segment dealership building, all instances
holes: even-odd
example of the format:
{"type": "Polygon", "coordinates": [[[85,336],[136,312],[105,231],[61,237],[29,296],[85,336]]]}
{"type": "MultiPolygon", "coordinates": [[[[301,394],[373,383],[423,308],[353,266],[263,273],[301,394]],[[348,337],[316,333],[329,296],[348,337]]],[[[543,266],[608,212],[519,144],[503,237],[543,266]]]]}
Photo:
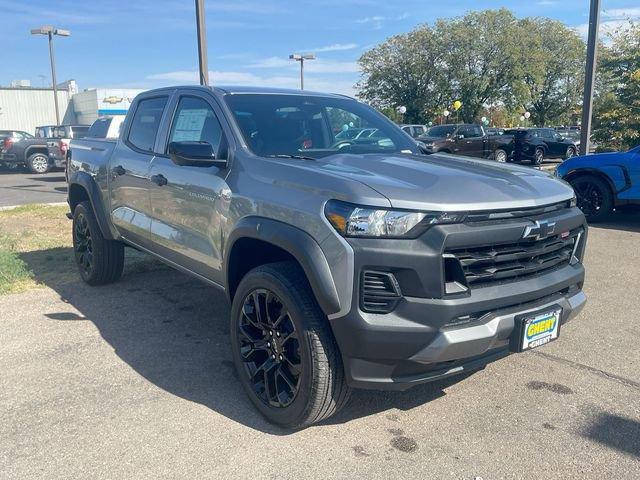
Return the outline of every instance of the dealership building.
{"type": "MultiPolygon", "coordinates": [[[[144,90],[136,89],[108,88],[93,88],[79,91],[75,81],[71,80],[58,85],[58,100],[61,124],[91,124],[100,116],[126,113],[134,97],[144,90]]],[[[56,124],[55,106],[52,88],[31,87],[27,81],[15,81],[8,87],[0,87],[0,130],[19,130],[34,133],[37,126],[56,124]]]]}

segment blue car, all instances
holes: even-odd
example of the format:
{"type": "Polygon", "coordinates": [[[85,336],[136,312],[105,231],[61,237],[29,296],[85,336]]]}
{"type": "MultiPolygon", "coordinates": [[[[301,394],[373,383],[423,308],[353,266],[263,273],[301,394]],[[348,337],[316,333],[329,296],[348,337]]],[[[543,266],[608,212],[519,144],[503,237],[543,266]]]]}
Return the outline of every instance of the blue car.
{"type": "Polygon", "coordinates": [[[609,215],[615,207],[627,205],[640,205],[640,145],[626,152],[603,153],[570,158],[559,165],[556,171],[556,175],[570,183],[576,192],[577,204],[591,223],[600,221],[609,215]]]}

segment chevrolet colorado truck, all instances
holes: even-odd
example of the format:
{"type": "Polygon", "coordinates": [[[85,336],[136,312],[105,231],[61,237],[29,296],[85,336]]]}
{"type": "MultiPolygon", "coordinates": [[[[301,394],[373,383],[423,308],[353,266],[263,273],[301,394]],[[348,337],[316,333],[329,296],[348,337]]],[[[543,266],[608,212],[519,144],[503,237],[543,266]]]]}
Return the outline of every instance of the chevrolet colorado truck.
{"type": "Polygon", "coordinates": [[[73,139],[68,175],[74,253],[81,277],[92,286],[115,281],[122,275],[125,245],[149,253],[177,269],[225,291],[231,304],[230,343],[238,378],[255,407],[271,422],[298,429],[329,417],[347,402],[351,388],[400,389],[478,369],[509,354],[539,347],[558,338],[562,326],[577,315],[585,303],[583,258],[588,228],[569,185],[544,172],[519,166],[454,156],[422,155],[416,142],[382,114],[345,96],[276,89],[190,86],[156,89],[135,97],[117,140],[73,139]],[[335,137],[348,128],[377,129],[377,137],[366,143],[335,137]]]}

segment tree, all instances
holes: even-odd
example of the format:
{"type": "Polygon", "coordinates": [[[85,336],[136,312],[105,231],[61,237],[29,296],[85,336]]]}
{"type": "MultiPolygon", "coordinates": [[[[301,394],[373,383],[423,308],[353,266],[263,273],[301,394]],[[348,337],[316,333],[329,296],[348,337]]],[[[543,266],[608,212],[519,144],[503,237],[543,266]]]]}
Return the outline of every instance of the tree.
{"type": "Polygon", "coordinates": [[[626,150],[640,143],[640,24],[631,24],[630,28],[617,31],[612,36],[612,41],[610,45],[601,47],[597,86],[598,90],[595,103],[594,128],[594,137],[602,149],[626,150]]]}
{"type": "Polygon", "coordinates": [[[441,69],[443,54],[443,45],[427,25],[408,33],[392,37],[362,55],[359,61],[363,77],[359,84],[360,90],[359,97],[367,101],[379,109],[394,109],[399,106],[405,106],[407,111],[403,118],[408,122],[420,122],[435,114],[443,104],[443,99],[446,95],[445,78],[441,69]]]}
{"type": "Polygon", "coordinates": [[[583,89],[583,77],[585,57],[585,46],[583,41],[575,31],[558,21],[544,18],[524,18],[518,24],[519,56],[518,62],[523,68],[514,88],[518,102],[530,111],[532,123],[543,126],[553,123],[569,123],[571,112],[580,101],[583,89]]]}
{"type": "Polygon", "coordinates": [[[500,9],[469,13],[462,17],[451,20],[440,20],[436,23],[435,34],[439,38],[444,55],[443,61],[440,65],[449,83],[451,101],[460,100],[462,104],[459,115],[467,122],[476,121],[486,104],[500,101],[507,104],[512,103],[514,80],[519,77],[518,46],[516,40],[518,33],[518,21],[508,9],[500,9]]]}

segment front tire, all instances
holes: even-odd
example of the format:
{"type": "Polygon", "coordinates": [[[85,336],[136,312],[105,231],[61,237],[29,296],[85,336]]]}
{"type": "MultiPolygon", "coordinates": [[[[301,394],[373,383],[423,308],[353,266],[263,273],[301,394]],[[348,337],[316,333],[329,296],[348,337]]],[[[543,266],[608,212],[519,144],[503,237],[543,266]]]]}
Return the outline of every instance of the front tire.
{"type": "Polygon", "coordinates": [[[50,169],[49,160],[46,154],[40,153],[34,153],[28,157],[27,162],[27,166],[32,173],[37,174],[42,174],[47,173],[50,169]]]}
{"type": "Polygon", "coordinates": [[[348,399],[350,390],[346,383],[341,356],[326,317],[318,306],[303,271],[294,262],[281,262],[257,267],[245,275],[237,289],[232,305],[230,330],[234,363],[241,383],[250,400],[268,421],[286,428],[302,428],[327,418],[344,406],[348,399]]]}
{"type": "Polygon", "coordinates": [[[122,275],[124,263],[124,246],[121,242],[105,239],[99,227],[90,203],[85,201],[78,204],[74,210],[73,221],[73,245],[76,263],[82,279],[89,285],[101,285],[117,281],[122,275]]]}
{"type": "Polygon", "coordinates": [[[574,189],[577,199],[577,206],[582,210],[588,222],[595,223],[603,220],[613,212],[613,195],[608,185],[601,179],[595,176],[588,175],[586,176],[581,176],[569,182],[574,189]]]}

